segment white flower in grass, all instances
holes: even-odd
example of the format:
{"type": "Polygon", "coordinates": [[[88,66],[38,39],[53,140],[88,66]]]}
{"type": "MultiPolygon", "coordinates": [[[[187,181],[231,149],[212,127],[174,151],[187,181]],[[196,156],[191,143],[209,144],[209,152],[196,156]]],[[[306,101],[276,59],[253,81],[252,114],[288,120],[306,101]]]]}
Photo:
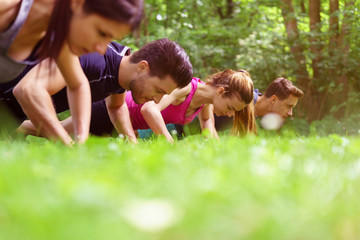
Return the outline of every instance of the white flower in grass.
{"type": "Polygon", "coordinates": [[[169,201],[161,199],[153,199],[149,200],[145,200],[133,202],[126,206],[125,207],[122,212],[122,216],[131,224],[135,227],[141,230],[146,232],[157,233],[163,231],[168,228],[175,224],[178,217],[177,216],[175,208],[169,201]]]}
{"type": "Polygon", "coordinates": [[[360,174],[360,158],[359,160],[350,164],[349,163],[349,167],[347,172],[348,173],[344,175],[346,176],[350,179],[355,180],[359,178],[360,174]]]}
{"type": "Polygon", "coordinates": [[[350,143],[350,140],[349,139],[345,137],[341,137],[342,141],[342,146],[345,147],[350,143]]]}
{"type": "Polygon", "coordinates": [[[108,148],[111,150],[116,151],[118,148],[117,144],[113,142],[112,142],[108,144],[108,148]]]}
{"type": "Polygon", "coordinates": [[[262,117],[261,122],[261,124],[264,129],[271,130],[275,130],[279,129],[282,125],[284,120],[283,119],[279,114],[273,113],[269,113],[262,117]]]}

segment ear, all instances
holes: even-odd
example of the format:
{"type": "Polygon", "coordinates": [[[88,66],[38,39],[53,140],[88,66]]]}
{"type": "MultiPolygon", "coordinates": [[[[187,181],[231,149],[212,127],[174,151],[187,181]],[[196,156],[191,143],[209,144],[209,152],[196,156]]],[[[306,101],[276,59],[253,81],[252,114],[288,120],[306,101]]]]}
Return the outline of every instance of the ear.
{"type": "Polygon", "coordinates": [[[221,95],[226,92],[225,91],[224,87],[219,87],[216,89],[216,93],[219,95],[221,95]]]}
{"type": "Polygon", "coordinates": [[[74,12],[75,11],[83,8],[83,3],[84,5],[85,0],[71,0],[71,10],[74,12]]]}
{"type": "Polygon", "coordinates": [[[270,103],[273,104],[277,101],[275,100],[278,100],[278,97],[276,95],[272,95],[270,98],[270,103]]]}
{"type": "Polygon", "coordinates": [[[149,65],[147,61],[145,60],[140,61],[137,65],[137,69],[136,69],[138,73],[141,73],[145,71],[149,70],[149,65]]]}

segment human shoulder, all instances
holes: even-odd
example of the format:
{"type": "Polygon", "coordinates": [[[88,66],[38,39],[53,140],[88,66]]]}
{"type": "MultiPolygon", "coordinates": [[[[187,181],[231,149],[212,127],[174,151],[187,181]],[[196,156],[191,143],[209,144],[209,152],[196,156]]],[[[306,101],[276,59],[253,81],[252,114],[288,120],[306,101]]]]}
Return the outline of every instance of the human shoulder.
{"type": "Polygon", "coordinates": [[[53,11],[54,6],[56,1],[54,0],[33,0],[33,1],[30,13],[29,12],[29,16],[33,17],[34,19],[38,19],[42,18],[43,19],[50,18],[53,11]]]}
{"type": "Polygon", "coordinates": [[[54,6],[54,5],[56,1],[57,0],[33,0],[33,4],[36,4],[48,6],[54,6]]]}
{"type": "Polygon", "coordinates": [[[12,8],[14,7],[22,1],[20,0],[2,0],[0,6],[0,14],[1,14],[6,11],[7,11],[12,8]]]}
{"type": "Polygon", "coordinates": [[[190,92],[192,87],[191,83],[186,86],[182,88],[178,88],[174,89],[172,93],[170,95],[176,100],[184,101],[184,100],[186,97],[190,92]]]}
{"type": "Polygon", "coordinates": [[[1,32],[8,28],[10,24],[14,21],[16,17],[20,7],[21,0],[2,0],[0,6],[0,32],[1,32]]]}
{"type": "Polygon", "coordinates": [[[124,45],[122,45],[119,43],[113,41],[108,44],[108,50],[106,51],[106,55],[112,55],[114,54],[122,57],[125,56],[130,55],[130,48],[124,45]]]}

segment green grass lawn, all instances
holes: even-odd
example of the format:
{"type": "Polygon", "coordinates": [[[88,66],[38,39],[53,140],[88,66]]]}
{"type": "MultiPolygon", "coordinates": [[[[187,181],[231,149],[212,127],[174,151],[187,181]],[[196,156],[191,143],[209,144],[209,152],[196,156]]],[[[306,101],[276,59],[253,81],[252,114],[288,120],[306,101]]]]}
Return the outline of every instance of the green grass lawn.
{"type": "Polygon", "coordinates": [[[85,145],[67,148],[59,144],[28,137],[26,141],[0,142],[0,239],[8,240],[113,239],[140,240],[145,239],[182,240],[283,239],[335,239],[354,240],[360,238],[360,137],[340,137],[336,135],[325,137],[298,137],[284,136],[250,137],[243,139],[223,136],[221,141],[206,139],[199,135],[188,137],[171,145],[163,139],[144,141],[137,145],[131,145],[119,139],[91,137],[85,145]]]}

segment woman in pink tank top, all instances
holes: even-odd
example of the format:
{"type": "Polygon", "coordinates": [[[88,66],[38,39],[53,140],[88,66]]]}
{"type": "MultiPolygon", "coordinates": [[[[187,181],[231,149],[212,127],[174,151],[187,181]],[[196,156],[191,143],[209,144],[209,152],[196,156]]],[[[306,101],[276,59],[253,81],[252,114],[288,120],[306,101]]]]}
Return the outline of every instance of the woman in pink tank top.
{"type": "Polygon", "coordinates": [[[207,83],[202,82],[199,78],[193,78],[191,82],[188,86],[181,89],[176,89],[169,95],[165,95],[158,104],[152,101],[141,105],[136,104],[132,98],[131,92],[127,92],[126,99],[132,124],[134,129],[146,129],[151,128],[156,135],[164,135],[168,141],[173,142],[173,139],[165,125],[171,123],[183,125],[191,122],[197,114],[202,130],[208,129],[212,137],[218,138],[214,125],[214,120],[213,116],[214,112],[218,116],[226,116],[230,117],[234,116],[234,123],[232,133],[236,135],[245,134],[249,132],[256,132],[256,128],[255,121],[253,104],[249,104],[253,101],[253,84],[251,79],[249,73],[243,70],[236,71],[232,70],[225,70],[208,77],[207,83]]]}

